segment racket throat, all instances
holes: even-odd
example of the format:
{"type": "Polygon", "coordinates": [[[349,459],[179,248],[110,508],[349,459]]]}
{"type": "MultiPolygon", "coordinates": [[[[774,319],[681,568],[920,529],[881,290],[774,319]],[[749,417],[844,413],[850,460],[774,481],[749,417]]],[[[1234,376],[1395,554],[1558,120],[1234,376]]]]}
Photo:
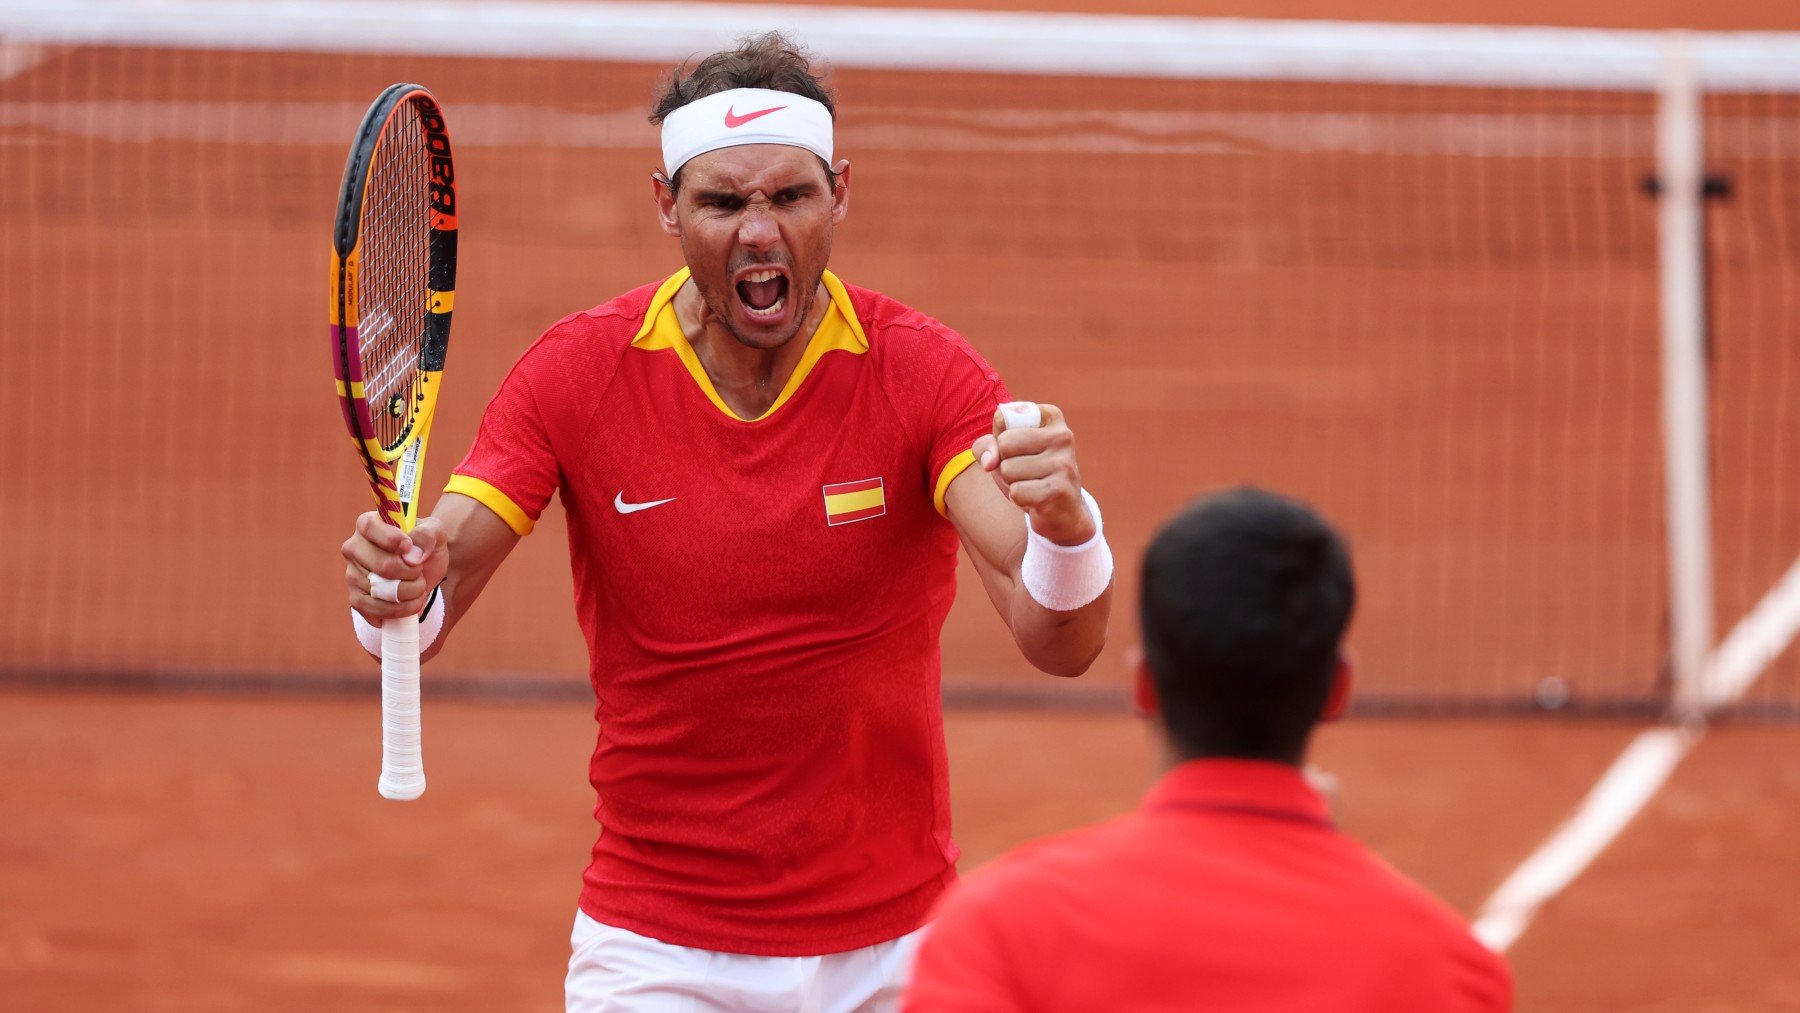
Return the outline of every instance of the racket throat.
{"type": "Polygon", "coordinates": [[[395,474],[395,485],[402,508],[410,515],[410,507],[414,504],[420,470],[420,462],[422,455],[423,441],[414,441],[408,444],[397,463],[395,474]]]}

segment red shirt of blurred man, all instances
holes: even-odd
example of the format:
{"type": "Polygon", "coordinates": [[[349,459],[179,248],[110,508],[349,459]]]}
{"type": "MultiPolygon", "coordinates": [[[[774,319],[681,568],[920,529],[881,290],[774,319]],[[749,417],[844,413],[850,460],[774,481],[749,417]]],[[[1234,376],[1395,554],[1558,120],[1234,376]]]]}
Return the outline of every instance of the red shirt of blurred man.
{"type": "Polygon", "coordinates": [[[1313,724],[1343,710],[1351,674],[1339,646],[1355,600],[1348,553],[1337,533],[1302,505],[1268,492],[1244,488],[1197,501],[1162,529],[1146,554],[1140,602],[1146,655],[1138,670],[1139,704],[1155,714],[1166,748],[1166,771],[1136,814],[1029,846],[973,876],[943,904],[921,947],[904,1008],[915,1013],[1090,1010],[1493,1011],[1511,1008],[1512,981],[1503,960],[1480,944],[1457,915],[1333,826],[1325,802],[1300,773],[1313,724]]]}

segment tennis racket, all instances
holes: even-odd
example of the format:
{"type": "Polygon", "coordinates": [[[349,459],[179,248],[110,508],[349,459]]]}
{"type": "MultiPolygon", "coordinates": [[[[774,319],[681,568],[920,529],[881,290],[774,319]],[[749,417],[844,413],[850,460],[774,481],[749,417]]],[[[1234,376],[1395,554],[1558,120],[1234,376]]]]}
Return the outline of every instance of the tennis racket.
{"type": "MultiPolygon", "coordinates": [[[[451,149],[440,107],[425,87],[402,83],[385,88],[365,114],[349,153],[336,215],[330,273],[330,313],[333,366],[344,416],[380,513],[387,522],[409,532],[416,520],[425,449],[445,362],[453,306],[457,237],[457,211],[451,149]]],[[[390,799],[416,799],[425,789],[420,733],[418,616],[382,623],[382,762],[379,793],[390,799]]]]}

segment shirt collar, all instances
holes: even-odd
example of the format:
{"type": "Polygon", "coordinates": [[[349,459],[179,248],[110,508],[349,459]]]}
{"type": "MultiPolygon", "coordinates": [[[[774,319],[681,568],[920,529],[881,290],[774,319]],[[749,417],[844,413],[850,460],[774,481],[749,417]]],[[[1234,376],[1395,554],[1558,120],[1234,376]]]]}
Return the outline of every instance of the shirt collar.
{"type": "Polygon", "coordinates": [[[688,267],[683,267],[660,286],[648,305],[644,319],[632,342],[632,347],[647,351],[673,350],[700,389],[716,408],[728,417],[741,422],[756,422],[768,417],[788,402],[823,356],[830,351],[843,351],[861,355],[869,350],[869,342],[847,289],[829,270],[823,272],[822,281],[831,299],[826,313],[809,339],[802,356],[777,398],[763,414],[755,419],[743,419],[737,416],[723,400],[683,331],[673,304],[674,297],[691,276],[688,267]]]}
{"type": "Polygon", "coordinates": [[[1143,807],[1146,812],[1193,810],[1244,813],[1331,827],[1333,822],[1325,799],[1310,786],[1297,768],[1278,762],[1246,759],[1210,758],[1187,761],[1167,773],[1148,793],[1143,807]]]}
{"type": "MultiPolygon", "coordinates": [[[[821,279],[840,318],[836,321],[822,320],[821,325],[841,323],[848,327],[848,335],[835,341],[839,346],[855,351],[866,351],[869,346],[867,337],[846,287],[830,270],[823,270],[821,279]]],[[[691,276],[691,270],[685,265],[661,284],[653,295],[640,327],[633,340],[633,345],[642,345],[650,336],[664,311],[691,276]]]]}

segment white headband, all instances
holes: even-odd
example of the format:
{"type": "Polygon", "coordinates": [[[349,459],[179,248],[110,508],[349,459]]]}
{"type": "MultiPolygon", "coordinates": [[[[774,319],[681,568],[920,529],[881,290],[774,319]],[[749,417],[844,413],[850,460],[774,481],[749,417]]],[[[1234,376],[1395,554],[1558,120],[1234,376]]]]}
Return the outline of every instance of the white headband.
{"type": "Polygon", "coordinates": [[[830,165],[833,151],[833,127],[831,114],[822,103],[795,93],[763,89],[733,89],[700,98],[669,113],[662,123],[661,139],[665,172],[671,181],[686,161],[716,149],[749,144],[776,144],[800,147],[813,152],[830,165]]]}

